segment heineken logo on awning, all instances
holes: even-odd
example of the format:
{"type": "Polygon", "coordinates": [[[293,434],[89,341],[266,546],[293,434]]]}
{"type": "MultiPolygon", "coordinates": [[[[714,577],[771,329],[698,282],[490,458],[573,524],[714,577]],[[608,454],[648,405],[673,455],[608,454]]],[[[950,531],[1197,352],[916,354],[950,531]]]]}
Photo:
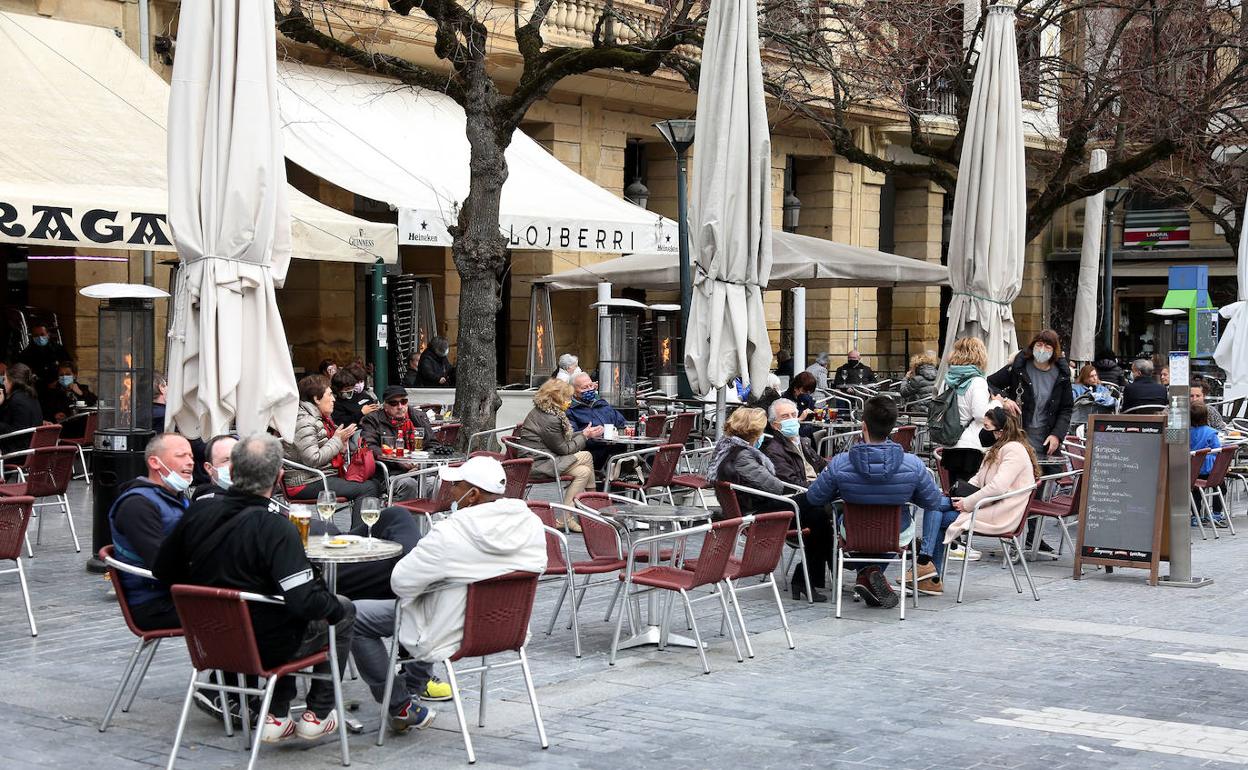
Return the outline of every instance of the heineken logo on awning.
{"type": "Polygon", "coordinates": [[[21,206],[0,200],[0,237],[18,242],[63,244],[84,243],[124,247],[135,246],[152,249],[173,249],[165,213],[161,213],[36,204],[21,206]]]}

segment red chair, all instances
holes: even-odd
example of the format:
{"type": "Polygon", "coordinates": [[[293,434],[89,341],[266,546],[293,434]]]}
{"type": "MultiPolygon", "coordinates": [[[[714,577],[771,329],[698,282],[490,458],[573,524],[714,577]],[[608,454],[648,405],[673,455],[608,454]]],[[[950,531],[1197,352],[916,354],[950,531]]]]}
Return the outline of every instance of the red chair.
{"type": "MultiPolygon", "coordinates": [[[[588,587],[607,585],[607,581],[591,583],[592,576],[617,572],[625,567],[622,542],[619,533],[611,523],[593,513],[582,511],[559,504],[531,501],[528,506],[542,522],[546,530],[548,563],[545,574],[549,576],[559,575],[563,585],[546,632],[547,636],[551,635],[565,599],[571,593],[569,627],[573,631],[575,656],[581,657],[578,611],[588,587]],[[554,514],[556,507],[568,514],[577,516],[582,528],[581,534],[590,558],[582,561],[573,561],[567,536],[561,531],[554,514]],[[575,581],[576,576],[583,576],[584,580],[578,590],[575,581]]],[[[619,580],[610,580],[616,588],[605,620],[609,619],[620,590],[619,580]]]]}
{"type": "MultiPolygon", "coordinates": [[[[804,554],[805,538],[811,531],[802,526],[799,507],[796,501],[790,497],[778,495],[728,482],[716,482],[716,495],[726,518],[741,518],[742,512],[737,494],[746,494],[791,509],[791,519],[792,525],[786,534],[785,545],[792,549],[789,562],[784,565],[786,580],[791,563],[791,559],[799,553],[804,554]]],[[[809,570],[805,557],[800,563],[809,603],[814,601],[809,570]]]]}
{"type": "MultiPolygon", "coordinates": [[[[31,513],[38,521],[36,543],[40,543],[43,518],[36,509],[54,505],[63,511],[68,522],[76,552],[81,550],[67,495],[67,490],[73,474],[73,467],[78,451],[72,446],[48,446],[11,454],[7,456],[20,454],[27,456],[23,474],[25,481],[0,485],[0,496],[30,496],[36,498],[55,498],[54,502],[35,503],[31,513]]],[[[27,540],[28,555],[34,556],[27,540]]]]}
{"type": "Polygon", "coordinates": [[[14,561],[16,566],[11,569],[0,570],[0,574],[17,572],[32,638],[37,636],[37,628],[32,609],[28,586],[23,568],[21,552],[27,529],[32,513],[34,498],[30,496],[13,496],[0,499],[0,561],[14,561]]]}
{"type": "MultiPolygon", "coordinates": [[[[639,503],[634,499],[608,493],[592,492],[585,492],[576,496],[575,500],[578,517],[581,511],[586,511],[597,514],[605,508],[609,508],[618,504],[635,505],[639,503]]],[[[638,548],[635,552],[635,560],[639,562],[648,562],[650,557],[649,549],[638,548]]],[[[667,561],[671,559],[674,552],[672,548],[661,548],[660,553],[660,561],[667,561]]],[[[603,554],[607,553],[606,548],[607,543],[604,538],[599,544],[598,553],[603,554]]],[[[555,505],[554,507],[567,510],[565,506],[555,505]]],[[[608,620],[611,611],[614,607],[608,609],[608,620]]],[[[612,529],[616,530],[616,525],[611,524],[612,529]]],[[[587,538],[587,547],[589,542],[587,538]]]]}
{"type": "Polygon", "coordinates": [[[649,470],[640,482],[621,481],[613,477],[619,474],[608,471],[605,491],[609,493],[618,488],[630,490],[639,502],[645,502],[656,496],[665,496],[669,504],[676,504],[671,488],[675,474],[683,449],[682,445],[672,443],[653,448],[617,455],[611,459],[610,464],[617,467],[625,457],[635,457],[639,460],[646,455],[653,455],[649,470]]]}
{"type": "Polygon", "coordinates": [[[453,446],[457,443],[462,424],[458,423],[446,423],[434,428],[433,438],[444,445],[453,446]]]}
{"type": "MultiPolygon", "coordinates": [[[[251,720],[246,695],[262,696],[259,714],[261,725],[270,705],[276,683],[281,677],[291,675],[314,679],[329,679],[333,685],[342,763],[345,767],[350,763],[344,709],[336,650],[332,644],[309,656],[269,668],[262,664],[248,608],[248,602],[284,605],[282,599],[228,589],[175,584],[171,590],[177,612],[180,617],[193,669],[178,723],[168,767],[174,767],[194,694],[198,690],[208,690],[223,695],[228,691],[240,694],[244,741],[248,740],[251,720]],[[200,681],[199,674],[213,671],[234,673],[237,677],[237,686],[224,685],[224,674],[219,675],[216,685],[210,680],[200,681]],[[266,679],[264,688],[246,687],[246,675],[266,679]],[[323,674],[304,670],[327,662],[331,672],[323,674]]],[[[254,768],[261,740],[262,730],[256,728],[247,768],[254,768]]],[[[225,718],[226,734],[233,734],[227,710],[225,718]]]]}
{"type": "MultiPolygon", "coordinates": [[[[1190,451],[1190,487],[1195,490],[1205,458],[1213,450],[1206,448],[1190,451]]],[[[1191,496],[1189,506],[1192,514],[1197,524],[1203,540],[1208,540],[1205,532],[1203,514],[1203,499],[1199,504],[1195,496],[1191,496]]],[[[1219,539],[1215,528],[1213,526],[1215,539],[1219,539]]]]}
{"type": "Polygon", "coordinates": [[[663,437],[667,421],[665,415],[661,414],[650,414],[642,417],[643,431],[644,436],[648,438],[659,438],[663,437]]]}
{"type": "MultiPolygon", "coordinates": [[[[404,500],[396,501],[394,504],[416,514],[424,515],[429,523],[433,522],[433,515],[449,511],[453,501],[453,490],[450,482],[439,479],[435,495],[431,498],[427,499],[404,500]]],[[[436,467],[423,470],[436,472],[436,467]]]]}
{"type": "Polygon", "coordinates": [[[901,446],[905,452],[909,453],[913,451],[912,447],[917,433],[917,426],[913,425],[905,425],[895,428],[890,437],[890,439],[901,446]]]}
{"type": "MultiPolygon", "coordinates": [[[[57,446],[63,426],[58,425],[43,425],[16,431],[6,434],[0,435],[0,443],[21,436],[30,435],[30,440],[26,450],[36,449],[57,446]]],[[[9,473],[16,473],[20,482],[23,478],[23,474],[30,455],[24,454],[24,450],[15,450],[10,453],[0,455],[0,478],[7,477],[9,473]]]]}
{"type": "MultiPolygon", "coordinates": [[[[300,485],[288,485],[283,477],[283,491],[289,503],[315,504],[321,490],[331,491],[327,480],[328,476],[324,471],[304,465],[288,459],[282,459],[283,467],[297,470],[314,475],[319,479],[319,483],[308,483],[300,485]]],[[[347,502],[347,498],[340,496],[336,496],[336,502],[340,504],[347,502]]]]}
{"type": "MultiPolygon", "coordinates": [[[[662,590],[678,593],[684,604],[705,673],[709,674],[710,670],[692,607],[693,602],[715,598],[719,599],[730,636],[739,662],[743,660],[733,625],[728,619],[729,611],[723,584],[729,574],[730,561],[743,520],[725,520],[678,531],[657,534],[635,540],[634,545],[643,546],[653,542],[672,540],[682,547],[692,535],[704,534],[695,569],[688,570],[676,566],[656,565],[635,572],[635,554],[630,552],[625,571],[622,575],[625,608],[630,600],[650,590],[662,590]],[[703,586],[714,586],[715,593],[691,600],[688,592],[703,586]],[[632,585],[640,586],[642,591],[629,591],[632,585]]],[[[614,665],[624,618],[628,611],[622,610],[617,620],[609,661],[610,665],[614,665]]],[[[673,602],[669,600],[663,621],[659,647],[665,649],[673,602]]]]}
{"type": "Polygon", "coordinates": [[[66,419],[62,424],[79,419],[84,419],[83,433],[82,437],[66,438],[58,438],[58,445],[73,446],[77,448],[83,471],[83,478],[88,486],[91,482],[91,473],[85,457],[87,452],[93,452],[94,435],[98,428],[98,411],[91,411],[66,419]]]}
{"type": "Polygon", "coordinates": [[[100,549],[99,557],[109,568],[108,573],[124,620],[129,630],[139,640],[128,662],[99,728],[100,733],[106,731],[117,706],[141,658],[143,662],[134,681],[134,686],[122,710],[128,713],[162,639],[184,636],[181,628],[164,629],[145,631],[139,628],[133,620],[119,573],[125,572],[142,577],[152,578],[151,571],[115,560],[113,545],[100,549]]]}
{"type": "Polygon", "coordinates": [[[936,447],[933,451],[933,455],[935,459],[940,489],[948,497],[952,487],[952,481],[950,473],[945,467],[943,463],[943,457],[944,447],[936,447]]]}
{"type": "MultiPolygon", "coordinates": [[[[916,539],[912,529],[908,542],[901,542],[902,532],[902,505],[864,505],[843,501],[842,531],[837,538],[836,565],[834,569],[836,573],[836,617],[841,618],[842,592],[843,578],[847,563],[899,563],[903,577],[909,560],[912,564],[917,557],[916,539]],[[874,556],[870,557],[850,556],[849,553],[884,554],[897,554],[897,557],[874,556]],[[907,546],[911,560],[907,559],[907,546]]],[[[912,570],[912,591],[917,608],[917,570],[912,570]]],[[[904,588],[898,603],[901,621],[905,619],[904,588]]]]}
{"type": "Polygon", "coordinates": [[[555,472],[558,466],[558,459],[550,452],[532,447],[519,443],[518,438],[519,426],[516,426],[516,433],[502,439],[507,459],[517,459],[523,457],[530,457],[535,458],[536,469],[530,472],[529,487],[542,483],[554,483],[557,488],[557,495],[560,500],[564,498],[564,484],[572,481],[573,477],[568,474],[559,474],[555,472]]]}
{"type": "MultiPolygon", "coordinates": [[[[975,519],[981,509],[986,505],[1024,495],[1033,495],[1038,485],[1035,483],[1002,495],[981,499],[972,511],[965,537],[968,551],[974,536],[989,537],[997,537],[1003,546],[1005,562],[1009,568],[1018,593],[1023,593],[1013,564],[1016,557],[1023,568],[1034,599],[1039,602],[1039,597],[1026,560],[1023,556],[1019,539],[1025,531],[1028,518],[1026,514],[1020,515],[1017,526],[1004,533],[985,534],[975,532],[975,519]]],[[[963,560],[957,597],[957,603],[962,603],[969,560],[963,560]]]]}
{"type": "Polygon", "coordinates": [[[1193,486],[1198,492],[1203,516],[1209,521],[1214,532],[1215,539],[1218,539],[1217,527],[1213,522],[1213,509],[1211,500],[1216,497],[1222,501],[1224,512],[1223,516],[1231,534],[1236,534],[1230,513],[1230,507],[1221,488],[1225,481],[1228,472],[1235,458],[1238,447],[1233,445],[1211,450],[1215,457],[1212,469],[1206,479],[1197,478],[1193,486]]]}
{"type": "Polygon", "coordinates": [[[521,667],[542,749],[549,747],[525,650],[525,646],[539,575],[528,572],[512,572],[501,576],[468,585],[463,637],[459,650],[444,662],[470,765],[475,763],[476,759],[466,721],[458,678],[463,675],[477,673],[481,674],[478,726],[484,727],[486,704],[486,677],[489,671],[515,666],[521,667]],[[485,657],[504,652],[517,652],[517,660],[500,663],[485,663],[485,657]],[[456,670],[452,663],[470,657],[482,658],[482,665],[456,670]]]}
{"type": "MultiPolygon", "coordinates": [[[[1071,480],[1071,485],[1065,490],[1047,500],[1042,500],[1035,497],[1029,502],[1025,518],[1039,517],[1043,528],[1043,520],[1047,518],[1057,521],[1061,530],[1061,539],[1054,558],[1060,557],[1063,543],[1069,542],[1073,550],[1076,544],[1069,531],[1067,520],[1078,517],[1078,507],[1080,486],[1082,481],[1083,471],[1079,469],[1073,471],[1041,477],[1039,483],[1053,482],[1060,485],[1063,480],[1071,480]]],[[[1033,538],[1033,558],[1039,554],[1041,538],[1037,536],[1033,538]]]]}
{"type": "Polygon", "coordinates": [[[667,438],[667,444],[676,444],[683,447],[688,441],[695,423],[696,414],[692,412],[683,412],[674,416],[671,421],[671,426],[667,438]]]}
{"type": "Polygon", "coordinates": [[[672,477],[670,486],[692,492],[697,497],[697,503],[705,509],[707,504],[702,491],[713,486],[705,474],[706,466],[709,461],[715,447],[709,446],[697,449],[688,450],[683,453],[682,458],[689,470],[683,473],[677,472],[672,477]]]}
{"type": "Polygon", "coordinates": [[[525,495],[534,460],[527,458],[517,458],[519,459],[503,460],[502,464],[506,477],[504,497],[508,498],[523,499],[525,495]]]}

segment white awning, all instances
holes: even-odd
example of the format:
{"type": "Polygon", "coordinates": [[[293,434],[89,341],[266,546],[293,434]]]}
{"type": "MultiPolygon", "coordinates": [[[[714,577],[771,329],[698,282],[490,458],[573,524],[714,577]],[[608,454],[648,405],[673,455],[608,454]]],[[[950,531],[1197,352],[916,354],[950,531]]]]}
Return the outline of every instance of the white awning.
{"type": "MultiPolygon", "coordinates": [[[[344,189],[399,208],[400,244],[450,246],[452,240],[447,228],[455,223],[469,187],[469,150],[463,109],[445,95],[377,77],[289,62],[278,62],[278,79],[287,158],[344,189]]],[[[512,250],[596,251],[602,253],[677,252],[676,223],[629,203],[574,172],[522,132],[516,131],[506,153],[508,172],[501,200],[501,228],[512,250]]]]}
{"type": "MultiPolygon", "coordinates": [[[[62,247],[175,251],[167,222],[166,124],[169,86],[131,51],[113,30],[28,15],[0,12],[0,67],[8,96],[0,113],[0,242],[62,247]]],[[[397,261],[397,235],[394,226],[368,222],[327,207],[291,188],[293,257],[306,259],[374,263],[379,256],[389,262],[397,261]]]]}
{"type": "MultiPolygon", "coordinates": [[[[773,261],[766,289],[773,290],[802,286],[809,288],[926,286],[948,284],[948,270],[943,266],[867,248],[842,244],[822,239],[772,230],[773,261]]],[[[677,258],[671,255],[635,254],[546,276],[541,280],[557,290],[594,288],[600,280],[616,283],[623,287],[652,290],[679,290],[679,268],[677,258]]]]}

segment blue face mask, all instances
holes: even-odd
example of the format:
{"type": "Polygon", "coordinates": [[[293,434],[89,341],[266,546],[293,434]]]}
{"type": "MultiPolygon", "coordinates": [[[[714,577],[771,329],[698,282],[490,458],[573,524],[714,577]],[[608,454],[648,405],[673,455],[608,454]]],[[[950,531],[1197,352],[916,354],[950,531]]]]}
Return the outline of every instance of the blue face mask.
{"type": "Polygon", "coordinates": [[[783,435],[790,438],[798,435],[800,430],[800,421],[796,418],[788,418],[781,421],[781,426],[780,430],[783,435]]]}
{"type": "Polygon", "coordinates": [[[583,402],[592,403],[598,398],[598,391],[591,389],[582,392],[579,397],[583,402]]]}
{"type": "Polygon", "coordinates": [[[166,473],[161,477],[165,484],[175,492],[179,494],[187,490],[190,486],[190,481],[186,479],[179,474],[173,472],[157,457],[159,463],[165,468],[166,473]]]}
{"type": "Polygon", "coordinates": [[[760,435],[758,439],[756,439],[753,445],[755,449],[761,449],[764,440],[764,436],[760,435]]]}
{"type": "Polygon", "coordinates": [[[73,384],[74,380],[74,375],[63,375],[58,377],[58,381],[61,386],[67,388],[73,384]]]}
{"type": "Polygon", "coordinates": [[[472,489],[458,499],[453,501],[452,502],[449,508],[449,512],[452,516],[459,511],[461,501],[472,494],[472,489]]]}
{"type": "Polygon", "coordinates": [[[33,338],[34,343],[39,346],[46,346],[49,342],[49,336],[38,336],[33,338]]]}
{"type": "Polygon", "coordinates": [[[218,485],[227,490],[231,487],[232,483],[229,466],[223,466],[216,468],[216,473],[218,485]]]}

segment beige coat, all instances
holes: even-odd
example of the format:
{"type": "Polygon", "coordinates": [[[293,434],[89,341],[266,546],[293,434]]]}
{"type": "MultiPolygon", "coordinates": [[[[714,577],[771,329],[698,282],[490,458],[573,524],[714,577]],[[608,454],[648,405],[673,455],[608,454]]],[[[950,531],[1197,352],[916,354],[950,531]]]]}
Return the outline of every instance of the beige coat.
{"type": "MultiPolygon", "coordinates": [[[[546,451],[556,456],[558,464],[558,473],[564,473],[576,462],[575,453],[586,449],[587,440],[583,433],[571,431],[570,425],[558,415],[547,413],[535,407],[528,414],[519,428],[517,443],[546,451]]],[[[525,455],[536,460],[531,473],[535,476],[549,478],[553,476],[549,461],[543,459],[537,455],[525,455]]]]}
{"type": "MultiPolygon", "coordinates": [[[[320,469],[328,475],[337,475],[337,470],[330,464],[333,459],[343,452],[344,445],[341,439],[329,435],[326,429],[319,409],[313,402],[301,400],[298,405],[293,442],[284,444],[285,458],[301,464],[320,469]]],[[[316,481],[319,477],[294,469],[287,469],[285,476],[285,485],[295,487],[316,481]]]]}
{"type": "MultiPolygon", "coordinates": [[[[1021,442],[1010,442],[1001,448],[994,463],[983,465],[970,483],[981,489],[974,494],[963,498],[965,510],[947,529],[944,543],[949,543],[964,533],[970,525],[971,512],[977,502],[985,498],[997,496],[1033,485],[1035,481],[1033,465],[1026,447],[1021,442]]],[[[1030,500],[1029,495],[1019,495],[1013,498],[988,504],[982,507],[976,515],[975,528],[977,534],[993,535],[1013,532],[1017,528],[1030,500]]]]}

